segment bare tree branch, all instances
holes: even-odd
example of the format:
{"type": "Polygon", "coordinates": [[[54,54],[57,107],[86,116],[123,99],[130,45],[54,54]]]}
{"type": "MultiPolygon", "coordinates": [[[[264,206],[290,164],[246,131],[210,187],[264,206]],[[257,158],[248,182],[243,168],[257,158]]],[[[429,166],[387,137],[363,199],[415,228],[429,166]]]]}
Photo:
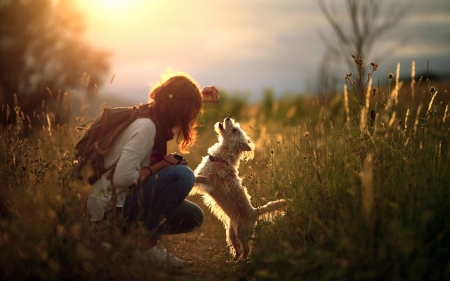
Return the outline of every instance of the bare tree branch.
{"type": "MultiPolygon", "coordinates": [[[[343,0],[339,1],[333,0],[317,0],[318,5],[325,18],[331,26],[334,36],[334,40],[326,36],[320,36],[325,45],[328,58],[335,56],[334,60],[340,60],[345,62],[350,70],[354,65],[354,61],[350,55],[354,53],[357,57],[361,56],[370,60],[375,45],[382,35],[400,23],[400,22],[409,10],[415,0],[396,1],[395,3],[390,3],[383,0],[343,0]]],[[[377,58],[384,57],[389,53],[385,51],[382,56],[377,58]]],[[[326,60],[322,65],[326,67],[326,60]]],[[[322,74],[328,72],[321,70],[322,74]]]]}

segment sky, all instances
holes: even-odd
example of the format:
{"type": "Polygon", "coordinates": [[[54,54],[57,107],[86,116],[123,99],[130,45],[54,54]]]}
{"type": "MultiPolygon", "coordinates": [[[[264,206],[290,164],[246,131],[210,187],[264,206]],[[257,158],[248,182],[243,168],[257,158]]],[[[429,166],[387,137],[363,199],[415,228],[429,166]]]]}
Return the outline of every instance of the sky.
{"type": "MultiPolygon", "coordinates": [[[[279,96],[288,92],[307,94],[317,90],[319,67],[325,52],[325,47],[319,34],[331,39],[332,31],[315,0],[142,0],[77,0],[80,12],[84,15],[86,28],[85,39],[94,46],[111,52],[111,67],[104,84],[99,90],[100,94],[124,97],[135,103],[147,101],[149,86],[159,80],[160,74],[169,69],[189,73],[202,87],[213,85],[232,94],[243,94],[251,100],[257,100],[265,89],[270,88],[279,96]],[[109,80],[114,74],[114,81],[109,85],[109,80]]],[[[425,72],[429,61],[429,70],[450,78],[450,0],[402,0],[414,4],[399,25],[390,30],[377,42],[374,53],[402,40],[402,45],[391,52],[386,60],[380,62],[376,75],[383,76],[400,62],[402,75],[409,76],[412,60],[416,62],[416,73],[425,72]]],[[[336,79],[342,78],[351,70],[341,69],[342,73],[336,73],[336,79]]],[[[384,1],[387,6],[394,1],[384,1]]]]}

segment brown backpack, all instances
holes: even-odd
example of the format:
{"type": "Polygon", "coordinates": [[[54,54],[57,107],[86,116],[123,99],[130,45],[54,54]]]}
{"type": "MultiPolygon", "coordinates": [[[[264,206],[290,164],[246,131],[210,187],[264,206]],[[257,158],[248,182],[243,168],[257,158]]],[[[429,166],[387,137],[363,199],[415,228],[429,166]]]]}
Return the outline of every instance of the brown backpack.
{"type": "Polygon", "coordinates": [[[89,166],[91,167],[87,173],[87,183],[92,184],[96,181],[108,170],[104,165],[104,158],[109,151],[114,140],[134,121],[139,118],[149,118],[153,120],[149,108],[149,104],[145,104],[137,107],[120,107],[112,108],[104,104],[103,112],[85,129],[82,135],[75,145],[75,158],[78,162],[75,166],[74,172],[75,176],[81,179],[82,170],[89,166]]]}
{"type": "Polygon", "coordinates": [[[113,142],[129,125],[139,118],[149,118],[155,121],[149,109],[150,104],[145,104],[138,107],[122,107],[112,108],[105,104],[102,112],[85,130],[81,137],[75,145],[75,158],[78,162],[74,167],[74,175],[81,180],[87,179],[88,184],[92,184],[100,178],[106,171],[112,170],[108,178],[110,180],[112,189],[112,209],[113,213],[117,218],[117,196],[115,187],[112,181],[112,179],[116,164],[108,168],[104,167],[104,158],[109,151],[113,142]],[[83,178],[81,175],[84,168],[88,168],[87,177],[83,178]]]}

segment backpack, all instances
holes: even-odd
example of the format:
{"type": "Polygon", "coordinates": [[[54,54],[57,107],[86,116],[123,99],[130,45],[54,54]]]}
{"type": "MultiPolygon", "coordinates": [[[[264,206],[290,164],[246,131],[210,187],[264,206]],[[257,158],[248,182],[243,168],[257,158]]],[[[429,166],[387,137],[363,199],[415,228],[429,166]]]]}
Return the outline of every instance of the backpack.
{"type": "Polygon", "coordinates": [[[78,162],[74,167],[74,175],[80,179],[87,179],[88,184],[92,184],[100,178],[103,174],[109,170],[104,165],[104,158],[109,151],[113,142],[129,125],[139,118],[147,118],[154,119],[149,110],[149,104],[145,104],[138,107],[119,107],[113,108],[104,104],[102,113],[86,128],[79,126],[78,129],[85,130],[75,146],[75,158],[78,162]],[[87,166],[88,170],[84,172],[87,166]]]}

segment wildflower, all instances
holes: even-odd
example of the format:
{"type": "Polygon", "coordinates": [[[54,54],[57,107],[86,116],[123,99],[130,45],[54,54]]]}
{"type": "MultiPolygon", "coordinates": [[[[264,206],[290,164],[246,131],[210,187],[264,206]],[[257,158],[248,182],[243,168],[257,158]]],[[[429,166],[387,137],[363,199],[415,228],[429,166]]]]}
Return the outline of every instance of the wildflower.
{"type": "Polygon", "coordinates": [[[372,61],[371,65],[373,69],[373,71],[376,71],[378,66],[378,64],[377,64],[373,62],[372,61]]]}
{"type": "Polygon", "coordinates": [[[347,73],[344,78],[346,79],[344,80],[348,80],[346,81],[350,80],[351,75],[352,77],[352,72],[348,73],[347,73]]]}
{"type": "MultiPolygon", "coordinates": [[[[353,55],[351,56],[354,58],[354,62],[358,65],[361,65],[363,61],[363,59],[361,55],[358,57],[357,57],[353,55]]],[[[362,65],[362,68],[364,68],[364,65],[362,65]]]]}

